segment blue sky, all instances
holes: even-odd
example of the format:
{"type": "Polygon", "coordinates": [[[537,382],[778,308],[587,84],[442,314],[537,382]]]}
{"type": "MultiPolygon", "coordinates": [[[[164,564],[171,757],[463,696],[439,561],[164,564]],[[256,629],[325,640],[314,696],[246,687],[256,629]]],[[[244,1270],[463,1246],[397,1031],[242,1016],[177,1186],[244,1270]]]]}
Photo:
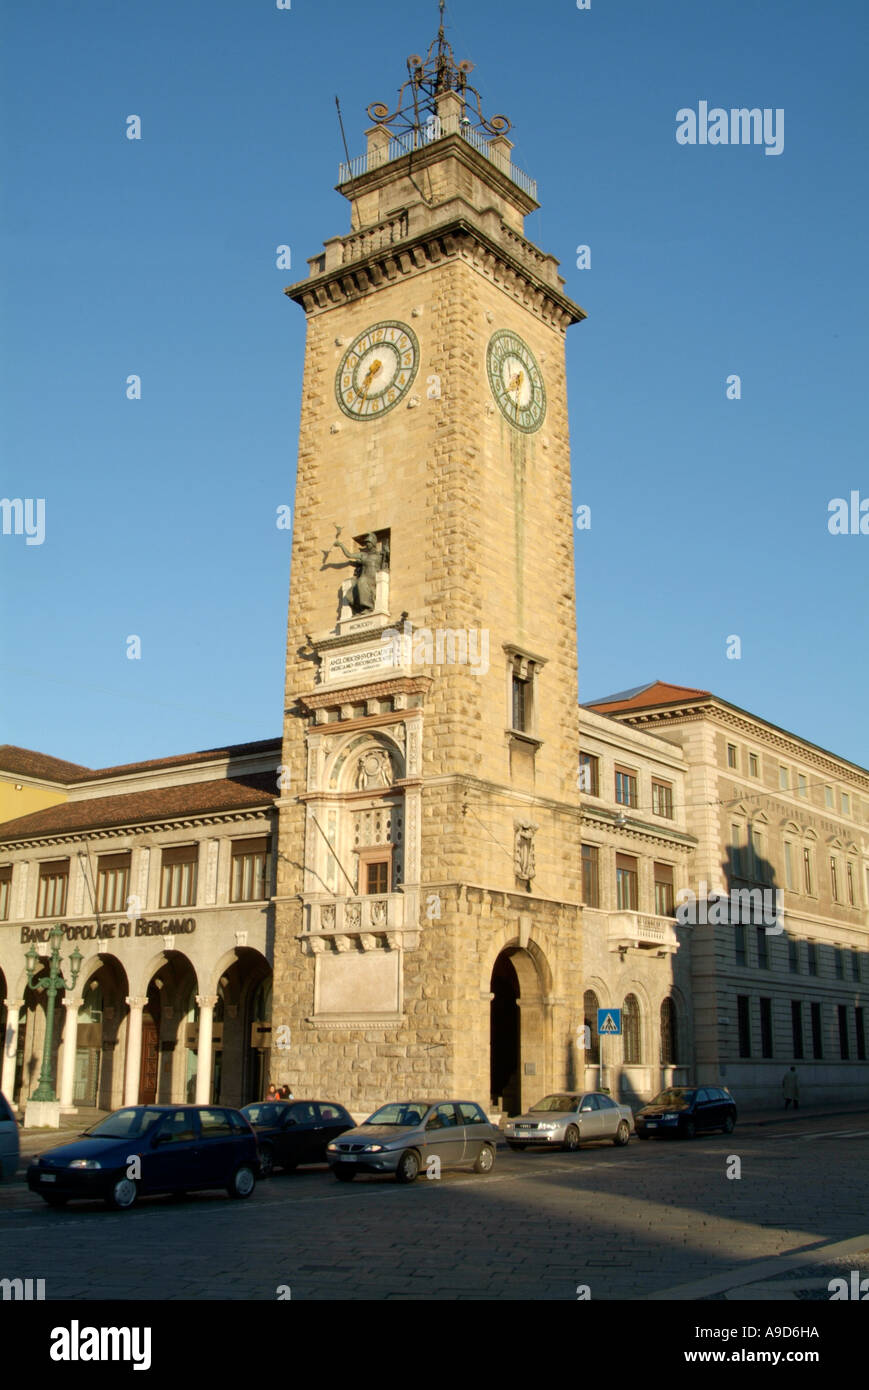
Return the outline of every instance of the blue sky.
{"type": "MultiPolygon", "coordinates": [[[[287,12],[268,0],[12,1],[2,15],[2,298],[0,495],[47,499],[44,544],[0,535],[0,739],[96,766],[279,734],[290,545],[274,514],[293,494],[304,334],[303,314],[280,293],[328,237],[349,229],[349,207],[333,189],[342,152],[333,99],[340,94],[351,154],[363,152],[367,103],[394,98],[408,53],[424,50],[437,28],[436,0],[384,0],[375,8],[337,0],[296,0],[287,12]],[[276,269],[275,247],[292,246],[293,272],[276,269]],[[142,375],[142,401],[125,399],[128,374],[142,375]],[[127,115],[142,117],[142,141],[125,139],[127,115]],[[127,660],[126,638],[141,637],[142,660],[127,660]]],[[[726,7],[689,0],[596,0],[583,12],[570,0],[450,0],[447,31],[459,58],[472,58],[488,112],[505,111],[514,122],[515,161],[538,180],[542,209],[527,220],[527,235],[560,258],[569,292],[590,314],[567,339],[575,501],[592,506],[592,530],[576,534],[581,698],[589,699],[658,677],[707,689],[867,766],[869,730],[865,716],[868,536],[829,534],[829,500],[869,492],[866,446],[866,82],[869,12],[863,0],[732,0],[726,7]],[[784,109],[784,148],[676,144],[676,111],[699,105],[784,109]],[[726,377],[740,375],[742,399],[726,400],[726,377]],[[577,245],[591,246],[591,269],[576,269],[577,245]],[[726,659],[728,636],[741,637],[742,659],[726,659]]]]}

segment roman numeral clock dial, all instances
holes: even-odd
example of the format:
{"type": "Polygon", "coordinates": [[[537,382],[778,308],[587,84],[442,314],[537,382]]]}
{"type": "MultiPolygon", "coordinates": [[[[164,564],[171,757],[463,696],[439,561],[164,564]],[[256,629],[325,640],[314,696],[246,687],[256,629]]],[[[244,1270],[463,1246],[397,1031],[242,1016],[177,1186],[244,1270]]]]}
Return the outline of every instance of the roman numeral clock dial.
{"type": "Polygon", "coordinates": [[[534,355],[524,341],[514,333],[502,330],[494,334],[490,341],[487,354],[487,366],[490,385],[493,395],[502,413],[511,425],[527,433],[536,432],[542,425],[546,412],[546,393],[541,371],[534,355]]]}
{"type": "Polygon", "coordinates": [[[419,365],[419,346],[416,336],[407,325],[396,321],[386,321],[374,325],[358,335],[345,354],[336,374],[335,393],[342,412],[355,419],[369,419],[381,416],[398,404],[408,392],[416,376],[419,365]]]}

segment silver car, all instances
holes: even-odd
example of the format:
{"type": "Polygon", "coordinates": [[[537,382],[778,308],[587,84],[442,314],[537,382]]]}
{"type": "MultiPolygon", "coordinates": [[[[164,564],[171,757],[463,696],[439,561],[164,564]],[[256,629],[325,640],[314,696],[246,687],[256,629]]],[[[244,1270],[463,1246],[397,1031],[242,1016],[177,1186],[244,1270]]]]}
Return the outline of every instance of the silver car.
{"type": "Polygon", "coordinates": [[[505,1137],[511,1149],[523,1149],[527,1147],[557,1147],[569,1152],[577,1150],[582,1142],[609,1139],[616,1145],[628,1144],[633,1127],[633,1115],[630,1107],[618,1103],[602,1092],[561,1092],[547,1095],[526,1113],[509,1119],[505,1127],[505,1137]]]}
{"type": "Polygon", "coordinates": [[[360,1173],[392,1173],[399,1183],[412,1183],[424,1167],[428,1174],[440,1176],[441,1167],[469,1164],[478,1174],[492,1171],[499,1134],[478,1103],[466,1101],[409,1101],[388,1103],[370,1116],[362,1125],[344,1132],[327,1145],[327,1160],[336,1178],[342,1181],[351,1181],[360,1173]]]}
{"type": "Polygon", "coordinates": [[[0,1092],[0,1179],[12,1179],[17,1171],[19,1160],[19,1126],[12,1110],[4,1096],[0,1092]]]}

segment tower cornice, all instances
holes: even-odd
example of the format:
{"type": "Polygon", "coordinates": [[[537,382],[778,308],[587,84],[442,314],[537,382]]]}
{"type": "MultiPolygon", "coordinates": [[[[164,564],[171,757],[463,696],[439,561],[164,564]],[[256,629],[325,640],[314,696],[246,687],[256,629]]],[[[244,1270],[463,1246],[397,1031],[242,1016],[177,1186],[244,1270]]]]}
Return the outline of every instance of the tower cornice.
{"type": "Polygon", "coordinates": [[[586,318],[586,312],[541,272],[557,264],[511,228],[494,212],[489,216],[497,225],[490,230],[480,224],[486,216],[475,214],[469,208],[413,235],[410,231],[410,217],[404,225],[393,216],[377,227],[330,242],[325,255],[313,260],[310,278],[287,287],[284,292],[311,317],[376,293],[385,285],[418,275],[447,260],[463,260],[550,326],[564,333],[570,325],[586,318]],[[342,253],[346,246],[362,242],[366,249],[354,259],[345,262],[342,253]],[[406,226],[408,235],[394,239],[406,226]],[[328,265],[329,249],[333,252],[333,265],[328,265]],[[323,269],[317,273],[317,262],[323,262],[323,269]]]}

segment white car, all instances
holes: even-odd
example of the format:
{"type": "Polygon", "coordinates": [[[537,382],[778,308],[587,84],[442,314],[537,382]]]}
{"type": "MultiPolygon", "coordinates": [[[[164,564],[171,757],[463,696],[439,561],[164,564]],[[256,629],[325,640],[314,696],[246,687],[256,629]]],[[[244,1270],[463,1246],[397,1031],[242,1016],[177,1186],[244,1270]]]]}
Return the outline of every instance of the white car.
{"type": "Polygon", "coordinates": [[[13,1178],[17,1170],[19,1162],[19,1127],[12,1110],[4,1096],[0,1092],[0,1179],[9,1180],[13,1178]]]}
{"type": "Polygon", "coordinates": [[[554,1092],[546,1096],[526,1113],[508,1120],[504,1132],[507,1144],[512,1149],[523,1149],[527,1147],[557,1147],[569,1152],[577,1150],[581,1143],[608,1139],[618,1146],[628,1144],[634,1126],[631,1108],[618,1103],[603,1092],[554,1092]]]}

